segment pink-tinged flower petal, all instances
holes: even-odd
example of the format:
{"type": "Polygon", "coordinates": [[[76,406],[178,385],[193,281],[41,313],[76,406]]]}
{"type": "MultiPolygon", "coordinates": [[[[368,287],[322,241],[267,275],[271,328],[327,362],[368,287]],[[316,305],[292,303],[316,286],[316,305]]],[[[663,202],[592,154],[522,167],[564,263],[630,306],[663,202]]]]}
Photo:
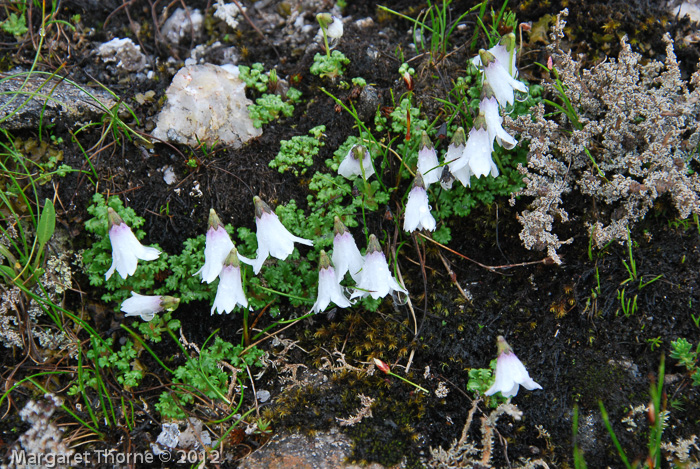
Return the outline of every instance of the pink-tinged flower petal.
{"type": "Polygon", "coordinates": [[[410,232],[417,230],[424,229],[434,231],[436,227],[436,222],[430,211],[430,207],[427,193],[425,188],[420,186],[415,186],[409,193],[404,216],[404,230],[410,232]]]}
{"type": "Polygon", "coordinates": [[[251,262],[256,275],[259,272],[268,255],[284,261],[293,251],[295,242],[309,246],[313,245],[313,241],[298,237],[290,233],[282,224],[279,220],[278,216],[273,212],[262,211],[261,216],[256,216],[256,220],[257,232],[256,232],[258,247],[256,259],[251,262]]]}
{"type": "Polygon", "coordinates": [[[377,251],[366,254],[363,268],[361,272],[360,280],[357,285],[357,290],[351,295],[351,299],[370,295],[373,299],[383,298],[392,291],[407,292],[394,278],[390,272],[384,253],[380,251],[377,251]]]}
{"type": "MultiPolygon", "coordinates": [[[[508,72],[512,77],[516,77],[518,75],[518,71],[516,67],[516,56],[515,52],[512,54],[508,51],[506,46],[502,44],[498,44],[487,51],[492,54],[495,58],[508,72]]],[[[473,64],[478,67],[482,67],[482,62],[480,56],[478,55],[471,59],[473,64]]]]}
{"type": "Polygon", "coordinates": [[[162,296],[147,296],[132,292],[132,296],[121,303],[120,311],[124,312],[126,317],[135,316],[140,316],[145,321],[150,321],[154,318],[155,314],[163,311],[162,300],[162,296]]]}
{"type": "Polygon", "coordinates": [[[360,278],[360,272],[363,266],[364,260],[350,232],[345,230],[342,234],[335,234],[333,242],[333,246],[332,261],[335,267],[335,270],[338,281],[342,280],[346,273],[349,272],[353,279],[358,282],[360,278]]]}
{"type": "Polygon", "coordinates": [[[223,226],[219,226],[215,229],[211,226],[206,233],[205,260],[204,266],[195,274],[201,274],[202,278],[202,282],[211,283],[218,277],[223,267],[224,261],[230,252],[235,247],[228,233],[223,226]]]}
{"type": "Polygon", "coordinates": [[[453,136],[452,140],[448,147],[445,157],[445,161],[448,165],[449,170],[453,177],[459,180],[466,187],[470,186],[471,171],[468,164],[468,158],[464,156],[464,150],[466,146],[466,139],[463,128],[459,127],[453,136]]]}
{"type": "MultiPolygon", "coordinates": [[[[193,275],[201,274],[203,282],[211,283],[217,278],[223,267],[225,260],[231,251],[235,247],[228,233],[225,229],[214,209],[210,209],[209,218],[209,227],[206,234],[205,255],[205,265],[193,275]]],[[[238,260],[252,265],[253,261],[243,256],[238,255],[238,260]]]]}
{"type": "Polygon", "coordinates": [[[349,179],[353,179],[358,176],[361,176],[364,168],[364,175],[366,180],[370,178],[374,173],[374,169],[372,164],[370,152],[364,146],[358,145],[354,145],[340,164],[338,168],[338,173],[343,176],[349,179]]]}
{"type": "Polygon", "coordinates": [[[248,302],[243,290],[240,267],[235,267],[231,265],[224,265],[219,275],[219,282],[215,299],[211,311],[212,316],[216,310],[220,315],[224,312],[228,314],[238,305],[244,308],[248,308],[248,302]]]}
{"type": "Polygon", "coordinates": [[[540,385],[530,378],[529,374],[523,364],[512,351],[503,338],[500,335],[498,339],[500,352],[497,361],[495,383],[484,394],[489,396],[499,392],[506,398],[517,395],[520,385],[524,386],[527,390],[542,389],[540,385]]]}
{"type": "Polygon", "coordinates": [[[335,273],[333,267],[320,268],[319,275],[318,294],[317,299],[310,312],[318,313],[325,310],[331,302],[341,308],[347,308],[352,304],[344,295],[335,273]]]}
{"type": "Polygon", "coordinates": [[[113,262],[105,276],[108,280],[116,270],[124,280],[135,273],[139,259],[144,260],[154,260],[158,258],[160,253],[157,249],[150,247],[146,247],[141,244],[131,230],[125,223],[113,224],[109,230],[109,236],[112,247],[112,254],[113,262]]]}

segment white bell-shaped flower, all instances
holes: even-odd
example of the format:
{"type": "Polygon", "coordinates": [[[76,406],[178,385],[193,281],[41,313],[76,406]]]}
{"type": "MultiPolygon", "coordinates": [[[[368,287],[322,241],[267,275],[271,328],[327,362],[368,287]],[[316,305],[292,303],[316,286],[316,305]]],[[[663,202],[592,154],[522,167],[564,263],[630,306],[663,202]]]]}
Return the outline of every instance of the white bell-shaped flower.
{"type": "MultiPolygon", "coordinates": [[[[201,274],[202,282],[212,283],[219,275],[223,267],[225,260],[231,251],[235,246],[216,213],[214,209],[210,209],[209,218],[208,222],[209,226],[206,236],[205,253],[205,261],[204,265],[195,275],[201,274]]],[[[243,256],[238,256],[239,260],[250,265],[253,261],[243,256]]]]}
{"type": "Polygon", "coordinates": [[[476,119],[467,139],[462,158],[454,162],[450,167],[455,177],[460,177],[455,172],[463,168],[468,165],[470,174],[476,176],[477,178],[491,174],[493,177],[497,177],[499,173],[498,168],[492,160],[491,155],[493,148],[492,142],[486,127],[484,116],[481,111],[479,115],[476,119]]]}
{"type": "Polygon", "coordinates": [[[324,29],[328,39],[330,39],[333,45],[337,44],[343,35],[343,23],[341,19],[328,13],[320,13],[315,17],[321,27],[316,36],[316,40],[319,41],[323,39],[323,35],[324,29]]]}
{"type": "Polygon", "coordinates": [[[495,97],[492,93],[490,86],[486,82],[483,89],[483,96],[479,106],[480,111],[483,112],[487,130],[491,139],[492,145],[494,140],[505,149],[512,149],[517,143],[516,139],[506,132],[502,126],[503,118],[501,117],[498,103],[495,97]]]}
{"type": "Polygon", "coordinates": [[[278,217],[270,208],[270,207],[257,196],[254,197],[257,230],[256,233],[258,246],[256,259],[251,262],[256,275],[259,272],[268,255],[284,261],[294,250],[294,243],[297,242],[305,245],[312,246],[313,242],[309,240],[295,236],[291,233],[283,226],[278,217]]]}
{"type": "MultiPolygon", "coordinates": [[[[459,127],[455,132],[449,145],[445,157],[445,161],[453,177],[461,182],[463,186],[470,187],[471,171],[468,164],[468,160],[464,155],[464,151],[466,144],[466,139],[463,127],[459,127]]],[[[444,184],[442,188],[446,188],[444,184]]]]}
{"type": "Polygon", "coordinates": [[[337,215],[334,220],[334,233],[332,259],[338,282],[342,280],[348,271],[355,282],[359,282],[360,276],[360,272],[363,266],[364,260],[351,234],[337,215]]]}
{"type": "Polygon", "coordinates": [[[506,398],[517,395],[520,384],[528,390],[541,389],[543,388],[532,379],[522,363],[513,352],[512,349],[502,336],[498,336],[498,353],[495,382],[484,394],[490,396],[499,391],[506,398]]]}
{"type": "Polygon", "coordinates": [[[343,35],[343,23],[341,19],[335,16],[332,16],[332,22],[328,25],[327,30],[327,34],[329,38],[335,41],[339,40],[343,35]]]}
{"type": "Polygon", "coordinates": [[[362,177],[366,180],[375,173],[369,150],[364,145],[355,145],[350,150],[338,167],[338,173],[343,176],[349,179],[353,179],[358,176],[362,177]]]}
{"type": "Polygon", "coordinates": [[[430,208],[427,191],[423,184],[423,180],[420,172],[417,172],[413,187],[409,193],[404,214],[404,230],[410,232],[417,230],[424,229],[430,231],[434,231],[436,227],[436,222],[430,211],[430,208]]]}
{"type": "Polygon", "coordinates": [[[248,308],[248,302],[243,290],[239,259],[236,248],[232,248],[225,260],[219,276],[219,282],[215,299],[211,311],[212,316],[216,310],[220,314],[225,313],[229,313],[238,305],[244,308],[248,308]]]}
{"type": "Polygon", "coordinates": [[[341,308],[347,308],[352,304],[344,295],[342,289],[330,260],[325,252],[321,249],[319,263],[319,275],[318,294],[317,299],[310,312],[318,313],[325,310],[331,302],[341,308]]]}
{"type": "MultiPolygon", "coordinates": [[[[498,44],[487,51],[493,55],[507,70],[512,77],[517,77],[518,73],[516,66],[516,60],[517,52],[515,47],[516,45],[516,39],[514,33],[509,33],[501,38],[498,44]]],[[[471,59],[473,64],[478,67],[482,67],[481,57],[478,55],[471,59]]]]}
{"type": "Polygon", "coordinates": [[[135,316],[140,316],[145,321],[150,321],[154,318],[155,314],[165,310],[172,311],[178,307],[180,299],[169,296],[147,296],[132,292],[132,296],[121,303],[120,311],[124,312],[126,317],[135,316]]]}
{"type": "Polygon", "coordinates": [[[479,52],[484,69],[485,80],[491,87],[498,102],[501,107],[505,107],[514,102],[514,89],[525,93],[528,89],[525,84],[513,78],[507,70],[508,64],[503,64],[491,53],[482,49],[479,52]]]}
{"type": "Polygon", "coordinates": [[[351,295],[351,299],[359,297],[364,297],[368,295],[375,299],[382,298],[393,291],[408,293],[396,280],[391,274],[386,258],[375,235],[371,234],[370,237],[362,271],[361,270],[360,280],[357,285],[357,290],[351,295]]]}
{"type": "Polygon", "coordinates": [[[146,247],[141,244],[133,233],[129,226],[124,223],[120,216],[110,207],[108,210],[109,236],[112,248],[112,265],[106,273],[104,278],[109,279],[116,270],[124,280],[135,273],[139,259],[144,260],[154,260],[158,258],[160,253],[157,249],[150,247],[146,247]]]}
{"type": "Polygon", "coordinates": [[[431,184],[439,181],[442,171],[441,165],[439,165],[437,153],[426,132],[423,130],[421,137],[421,142],[419,146],[417,169],[422,175],[425,188],[428,188],[431,184]]]}

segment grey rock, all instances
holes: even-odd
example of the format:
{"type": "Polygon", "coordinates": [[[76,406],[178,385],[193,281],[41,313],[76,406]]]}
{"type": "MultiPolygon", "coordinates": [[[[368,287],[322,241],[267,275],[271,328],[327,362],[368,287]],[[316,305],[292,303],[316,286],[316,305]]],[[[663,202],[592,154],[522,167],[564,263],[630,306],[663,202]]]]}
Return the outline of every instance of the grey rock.
{"type": "Polygon", "coordinates": [[[87,121],[98,119],[111,108],[117,104],[112,95],[101,89],[89,89],[83,85],[81,90],[75,83],[43,72],[16,70],[9,73],[0,73],[0,125],[9,130],[37,128],[41,119],[44,125],[58,121],[75,128],[87,121]]]}

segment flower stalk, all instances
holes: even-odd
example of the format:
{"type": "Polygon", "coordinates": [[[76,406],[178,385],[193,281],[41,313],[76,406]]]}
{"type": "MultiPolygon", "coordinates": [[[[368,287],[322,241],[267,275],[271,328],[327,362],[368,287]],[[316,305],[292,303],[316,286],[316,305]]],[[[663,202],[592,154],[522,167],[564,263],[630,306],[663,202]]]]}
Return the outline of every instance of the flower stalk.
{"type": "Polygon", "coordinates": [[[386,363],[374,357],[374,362],[378,369],[387,374],[395,377],[413,386],[419,390],[424,392],[427,394],[431,394],[428,390],[415,383],[414,383],[407,379],[403,377],[392,372],[389,367],[386,363]]]}

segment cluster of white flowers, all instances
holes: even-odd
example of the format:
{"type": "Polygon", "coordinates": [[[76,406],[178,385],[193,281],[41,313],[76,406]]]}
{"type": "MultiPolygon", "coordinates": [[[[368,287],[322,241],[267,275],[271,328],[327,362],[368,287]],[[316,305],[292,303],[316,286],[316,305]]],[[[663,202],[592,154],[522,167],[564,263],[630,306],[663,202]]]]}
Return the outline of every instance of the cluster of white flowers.
{"type": "Polygon", "coordinates": [[[472,175],[478,178],[488,175],[496,177],[500,174],[491,156],[494,149],[494,141],[504,148],[511,149],[518,142],[502,128],[503,119],[499,110],[513,104],[515,97],[514,90],[527,93],[527,86],[516,79],[518,74],[515,63],[516,52],[514,34],[510,33],[502,38],[499,44],[487,51],[482,49],[471,62],[483,71],[483,85],[479,113],[466,139],[462,128],[455,133],[448,149],[445,160],[454,177],[466,187],[470,186],[470,179],[472,175]]]}
{"type": "MultiPolygon", "coordinates": [[[[108,233],[112,248],[112,264],[104,276],[109,280],[115,271],[124,279],[135,274],[139,260],[156,260],[161,253],[156,248],[143,246],[133,233],[131,229],[111,207],[108,210],[108,222],[109,228],[108,233]]],[[[174,310],[179,305],[179,299],[165,296],[144,296],[132,291],[132,296],[123,302],[120,310],[126,313],[126,316],[139,316],[146,321],[152,320],[155,314],[164,310],[174,310]]]]}
{"type": "Polygon", "coordinates": [[[374,299],[383,298],[393,292],[408,293],[391,274],[385,255],[378,240],[374,234],[370,235],[366,254],[362,256],[352,236],[340,219],[336,215],[334,223],[334,232],[332,260],[335,270],[327,256],[322,250],[319,265],[319,283],[317,300],[312,309],[313,313],[323,311],[332,302],[337,306],[343,308],[350,306],[353,299],[370,296],[374,299]],[[344,278],[348,272],[356,283],[356,287],[349,299],[343,293],[344,288],[340,283],[344,278]]]}
{"type": "MultiPolygon", "coordinates": [[[[243,287],[240,266],[240,261],[251,265],[255,274],[259,273],[266,259],[271,256],[284,261],[294,250],[294,243],[312,246],[313,241],[295,236],[284,227],[277,216],[266,203],[256,196],[254,200],[257,231],[257,255],[255,259],[250,259],[239,254],[231,238],[221,222],[214,209],[210,210],[208,228],[204,253],[205,261],[201,269],[194,274],[200,275],[203,282],[211,283],[218,278],[219,282],[211,313],[229,313],[238,306],[247,309],[248,303],[243,287]]],[[[370,295],[373,299],[382,298],[394,291],[407,293],[391,274],[385,256],[375,235],[370,236],[366,255],[362,256],[350,233],[337,216],[334,225],[335,233],[332,258],[338,269],[334,269],[328,254],[320,252],[318,298],[310,311],[321,312],[332,302],[340,308],[351,306],[351,299],[370,295]],[[358,287],[348,299],[343,292],[344,288],[340,283],[348,271],[358,287]]],[[[109,233],[113,251],[113,263],[106,276],[110,277],[115,270],[124,278],[135,273],[138,260],[154,260],[161,254],[157,249],[143,246],[119,216],[110,208],[108,212],[110,223],[109,233]]],[[[139,316],[146,321],[151,321],[156,313],[177,308],[180,300],[169,296],[146,296],[133,292],[131,297],[122,303],[121,310],[128,316],[139,316]]],[[[370,170],[360,170],[359,174],[367,175],[370,170]]],[[[359,153],[363,158],[366,150],[360,149],[359,153]]]]}
{"type": "MultiPolygon", "coordinates": [[[[430,211],[427,189],[431,184],[441,181],[445,165],[453,177],[461,182],[465,187],[469,187],[472,175],[478,178],[489,175],[496,178],[499,174],[499,170],[492,158],[495,143],[506,149],[512,149],[517,143],[516,139],[505,131],[502,126],[503,118],[500,112],[501,108],[514,104],[515,91],[527,92],[526,85],[517,80],[515,37],[512,33],[503,37],[498,45],[488,50],[480,50],[479,55],[472,60],[473,64],[482,70],[483,78],[482,96],[478,112],[467,138],[463,128],[459,127],[455,133],[445,155],[444,163],[440,163],[435,149],[426,132],[422,132],[418,154],[415,180],[408,196],[404,216],[404,230],[410,232],[421,229],[432,231],[436,230],[436,222],[430,211]]],[[[355,145],[347,154],[339,166],[338,173],[350,179],[361,177],[366,180],[376,173],[370,153],[364,145],[355,145]]],[[[443,177],[442,186],[448,191],[452,184],[445,182],[443,177]]]]}

